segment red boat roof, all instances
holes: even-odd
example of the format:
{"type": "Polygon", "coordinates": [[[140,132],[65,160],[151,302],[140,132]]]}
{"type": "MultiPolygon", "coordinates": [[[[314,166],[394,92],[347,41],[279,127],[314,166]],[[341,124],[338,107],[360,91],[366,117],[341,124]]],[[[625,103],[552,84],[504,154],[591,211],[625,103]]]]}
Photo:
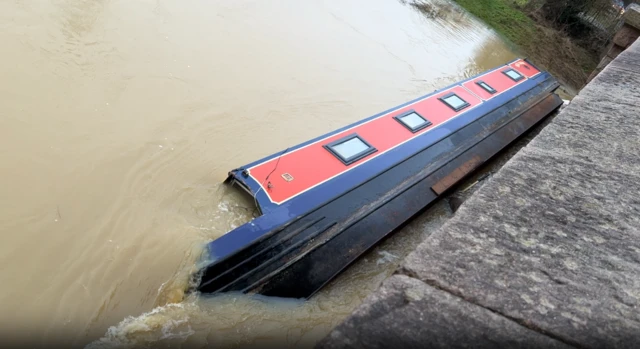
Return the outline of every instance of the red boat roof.
{"type": "Polygon", "coordinates": [[[342,174],[418,136],[431,130],[493,98],[541,72],[524,60],[517,60],[507,66],[494,70],[435,94],[337,133],[328,136],[315,142],[290,151],[279,157],[273,158],[247,169],[248,174],[260,184],[260,190],[264,190],[271,202],[280,204],[303,193],[308,190],[342,174]]]}

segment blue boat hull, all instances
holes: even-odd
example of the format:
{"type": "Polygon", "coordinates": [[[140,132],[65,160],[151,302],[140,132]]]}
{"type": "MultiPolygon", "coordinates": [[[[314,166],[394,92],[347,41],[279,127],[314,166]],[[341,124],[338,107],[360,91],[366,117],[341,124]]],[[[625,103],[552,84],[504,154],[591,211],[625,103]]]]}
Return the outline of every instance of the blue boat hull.
{"type": "Polygon", "coordinates": [[[443,127],[416,138],[342,175],[339,181],[329,181],[319,188],[310,190],[304,197],[293,199],[281,205],[274,205],[259,196],[258,184],[242,176],[242,168],[231,172],[229,179],[243,186],[259,200],[263,215],[208,244],[207,257],[199,274],[200,281],[197,288],[201,292],[214,293],[236,291],[282,297],[309,298],[359,257],[423,210],[458,183],[560,106],[563,102],[554,92],[559,85],[549,73],[542,73],[513,89],[448,123],[443,127]]]}

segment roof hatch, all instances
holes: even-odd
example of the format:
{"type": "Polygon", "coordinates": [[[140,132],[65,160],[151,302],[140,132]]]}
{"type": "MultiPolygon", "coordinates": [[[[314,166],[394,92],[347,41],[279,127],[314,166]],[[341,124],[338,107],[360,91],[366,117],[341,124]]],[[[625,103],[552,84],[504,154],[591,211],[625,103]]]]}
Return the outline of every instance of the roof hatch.
{"type": "Polygon", "coordinates": [[[455,111],[459,111],[471,105],[469,103],[456,94],[452,92],[450,93],[445,95],[439,98],[438,99],[443,102],[455,111]]]}
{"type": "Polygon", "coordinates": [[[511,68],[508,69],[501,72],[506,75],[514,81],[516,81],[516,82],[521,80],[524,79],[524,76],[513,69],[511,68]]]}
{"type": "Polygon", "coordinates": [[[433,124],[414,110],[411,110],[396,116],[394,116],[394,119],[401,123],[401,124],[414,133],[427,127],[433,124]]]}
{"type": "Polygon", "coordinates": [[[354,133],[323,146],[326,149],[330,152],[346,165],[349,165],[365,157],[370,154],[371,154],[378,150],[372,146],[357,134],[354,133]]]}

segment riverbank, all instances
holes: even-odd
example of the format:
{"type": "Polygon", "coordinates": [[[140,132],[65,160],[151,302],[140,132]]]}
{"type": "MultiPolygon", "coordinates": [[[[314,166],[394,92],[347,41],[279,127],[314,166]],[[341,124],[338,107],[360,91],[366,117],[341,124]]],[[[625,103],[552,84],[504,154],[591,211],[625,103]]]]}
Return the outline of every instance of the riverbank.
{"type": "Polygon", "coordinates": [[[520,48],[523,53],[538,65],[547,70],[573,88],[578,89],[582,87],[590,74],[595,68],[599,60],[598,55],[589,51],[573,42],[564,32],[554,29],[529,17],[522,9],[528,0],[486,0],[482,1],[472,0],[453,0],[458,4],[493,28],[507,39],[520,48]]]}

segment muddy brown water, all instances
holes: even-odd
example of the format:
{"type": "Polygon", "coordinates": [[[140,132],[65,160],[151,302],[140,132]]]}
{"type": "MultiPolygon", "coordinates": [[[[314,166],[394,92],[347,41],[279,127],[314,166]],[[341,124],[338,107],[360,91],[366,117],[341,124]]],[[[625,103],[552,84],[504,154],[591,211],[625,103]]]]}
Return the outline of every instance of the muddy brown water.
{"type": "Polygon", "coordinates": [[[368,255],[308,302],[252,298],[233,294],[216,297],[183,294],[190,273],[204,243],[251,219],[251,202],[222,184],[226,171],[516,58],[516,54],[491,30],[447,1],[431,2],[422,13],[408,2],[391,0],[348,1],[154,0],[0,0],[0,41],[2,49],[0,72],[0,286],[0,335],[17,341],[27,338],[36,345],[59,343],[76,347],[198,347],[218,345],[228,347],[276,345],[311,346],[350,313],[389,274],[412,248],[451,215],[447,205],[441,202],[368,255]]]}

